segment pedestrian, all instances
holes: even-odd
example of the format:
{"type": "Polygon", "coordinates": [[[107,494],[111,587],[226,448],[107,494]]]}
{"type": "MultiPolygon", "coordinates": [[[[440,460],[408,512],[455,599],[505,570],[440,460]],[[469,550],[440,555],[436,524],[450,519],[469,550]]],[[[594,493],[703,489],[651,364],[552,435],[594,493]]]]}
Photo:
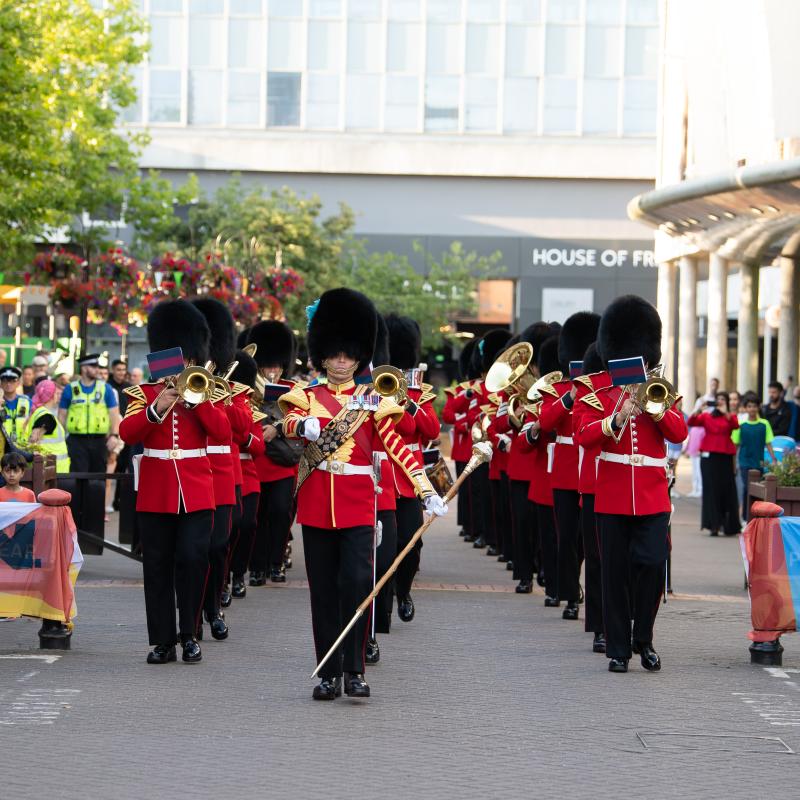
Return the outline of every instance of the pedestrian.
{"type": "Polygon", "coordinates": [[[32,503],[36,502],[35,494],[31,489],[21,486],[21,481],[27,466],[27,461],[21,453],[15,451],[5,453],[0,460],[0,470],[5,483],[0,489],[0,502],[19,502],[32,503]]]}
{"type": "Polygon", "coordinates": [[[7,437],[12,441],[22,438],[31,409],[31,402],[29,397],[18,392],[22,370],[14,366],[0,368],[0,389],[2,393],[1,410],[2,425],[7,437]]]}
{"type": "Polygon", "coordinates": [[[773,381],[768,384],[768,402],[762,406],[761,416],[770,423],[774,436],[789,435],[792,417],[792,410],[784,398],[784,388],[781,382],[773,381]]]}
{"type": "Polygon", "coordinates": [[[38,352],[32,360],[33,376],[34,381],[39,378],[48,376],[48,369],[49,363],[47,355],[43,352],[38,352]]]}
{"type": "Polygon", "coordinates": [[[734,415],[739,419],[744,410],[741,407],[741,398],[739,392],[735,390],[729,392],[729,397],[730,413],[734,415]]]}
{"type": "Polygon", "coordinates": [[[727,535],[736,535],[741,531],[735,476],[735,461],[736,447],[730,435],[740,426],[737,417],[730,413],[728,395],[724,392],[717,392],[715,408],[707,407],[701,412],[693,414],[688,421],[689,427],[699,427],[705,431],[700,446],[703,501],[701,512],[701,529],[709,530],[711,536],[717,536],[721,530],[727,535]]]}
{"type": "Polygon", "coordinates": [[[130,384],[134,386],[138,386],[143,382],[144,378],[143,370],[139,367],[134,367],[130,369],[130,384]]]}
{"type": "MultiPolygon", "coordinates": [[[[686,441],[678,443],[667,442],[667,455],[672,475],[671,491],[671,498],[678,499],[682,496],[672,486],[674,486],[674,480],[677,470],[677,464],[682,454],[686,451],[688,443],[688,436],[686,441]]],[[[688,417],[682,409],[682,398],[679,398],[674,405],[675,410],[683,415],[684,420],[688,420],[688,417]]]]}
{"type": "Polygon", "coordinates": [[[764,472],[764,452],[766,448],[772,463],[776,460],[775,454],[771,443],[774,437],[770,423],[759,415],[760,401],[756,395],[745,395],[744,406],[747,418],[740,422],[739,428],[732,431],[732,439],[738,450],[737,454],[739,485],[741,495],[742,517],[745,522],[749,519],[748,488],[748,474],[750,470],[757,470],[762,476],[764,472]]]}
{"type": "Polygon", "coordinates": [[[34,371],[32,365],[22,367],[21,380],[21,389],[23,394],[30,398],[33,396],[35,388],[34,383],[34,371]]]}
{"type": "MultiPolygon", "coordinates": [[[[131,386],[127,379],[127,363],[121,357],[112,361],[111,372],[108,383],[115,392],[118,400],[120,417],[125,418],[129,397],[124,391],[131,386]]],[[[107,472],[121,474],[129,472],[132,466],[131,457],[131,448],[124,444],[120,449],[114,448],[109,455],[107,466],[107,472]]],[[[110,513],[119,507],[119,500],[121,485],[119,481],[109,481],[107,486],[106,503],[106,514],[110,513]],[[109,492],[113,485],[113,495],[109,492]]]]}
{"type": "Polygon", "coordinates": [[[718,378],[713,377],[708,380],[708,388],[705,394],[698,396],[694,408],[693,413],[697,413],[708,405],[714,406],[715,399],[720,387],[720,382],[718,378]]]}
{"type": "Polygon", "coordinates": [[[66,433],[63,426],[58,419],[58,407],[61,391],[60,387],[53,381],[45,379],[37,384],[32,403],[32,413],[27,422],[25,436],[26,441],[36,445],[43,453],[55,455],[56,461],[56,468],[58,473],[68,473],[70,469],[70,461],[66,441],[66,433]]]}

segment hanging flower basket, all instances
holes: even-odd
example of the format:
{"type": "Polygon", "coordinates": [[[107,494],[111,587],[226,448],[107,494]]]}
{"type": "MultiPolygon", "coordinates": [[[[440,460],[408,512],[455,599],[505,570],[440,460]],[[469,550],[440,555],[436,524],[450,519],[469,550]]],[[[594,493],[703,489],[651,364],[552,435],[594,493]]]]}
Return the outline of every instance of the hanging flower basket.
{"type": "Polygon", "coordinates": [[[83,262],[82,258],[61,248],[56,247],[36,255],[30,270],[30,281],[36,285],[44,285],[53,280],[61,280],[78,274],[83,262]]]}

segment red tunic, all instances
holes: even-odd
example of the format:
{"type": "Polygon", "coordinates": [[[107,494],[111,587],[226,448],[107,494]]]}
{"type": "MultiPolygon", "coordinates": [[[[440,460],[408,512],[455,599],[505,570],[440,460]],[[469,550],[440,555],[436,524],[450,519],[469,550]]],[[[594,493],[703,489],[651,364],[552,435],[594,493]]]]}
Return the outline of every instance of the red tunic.
{"type": "MultiPolygon", "coordinates": [[[[440,424],[433,407],[432,400],[421,400],[423,393],[421,389],[409,387],[408,396],[416,406],[416,410],[413,414],[407,410],[401,419],[396,423],[395,428],[405,444],[414,454],[415,460],[420,468],[424,467],[422,451],[430,441],[437,438],[440,432],[440,424]]],[[[402,497],[415,497],[414,485],[404,472],[395,470],[394,475],[396,495],[402,497]]]]}
{"type": "Polygon", "coordinates": [[[446,391],[448,395],[442,413],[442,421],[453,426],[453,436],[451,454],[453,460],[459,462],[468,462],[471,456],[471,440],[467,420],[467,409],[470,401],[466,396],[466,386],[460,386],[446,391]]]}
{"type": "Polygon", "coordinates": [[[536,421],[538,417],[533,413],[529,413],[526,418],[526,423],[521,429],[517,438],[522,440],[519,446],[523,454],[527,454],[531,460],[530,481],[528,497],[531,501],[541,505],[552,506],[553,502],[551,476],[548,470],[549,448],[553,447],[552,437],[540,430],[537,438],[530,444],[526,432],[528,423],[536,421]]]}
{"type": "Polygon", "coordinates": [[[253,421],[251,416],[251,427],[247,442],[240,449],[240,462],[243,475],[242,496],[260,492],[260,481],[255,459],[264,457],[264,445],[262,428],[260,424],[253,421]]]}
{"type": "Polygon", "coordinates": [[[544,394],[540,416],[541,425],[543,433],[554,433],[556,438],[551,474],[551,485],[553,489],[578,490],[578,449],[574,442],[573,435],[572,410],[565,405],[564,397],[570,393],[573,383],[569,380],[564,380],[552,385],[557,395],[544,394]]]}
{"type": "Polygon", "coordinates": [[[700,444],[700,450],[704,452],[728,454],[733,456],[736,452],[736,447],[731,438],[732,431],[740,427],[736,415],[724,416],[725,415],[715,416],[710,413],[697,413],[690,416],[688,420],[688,427],[703,427],[705,432],[700,444]]]}
{"type": "MultiPolygon", "coordinates": [[[[587,402],[584,402],[584,398],[596,391],[611,385],[611,378],[608,372],[604,371],[585,376],[575,382],[576,394],[572,412],[573,429],[576,436],[581,427],[584,411],[587,407],[587,402]]],[[[597,462],[600,452],[598,447],[588,449],[578,444],[579,460],[579,491],[582,495],[587,494],[594,494],[597,468],[597,462]]],[[[588,402],[597,402],[590,398],[588,402]]]]}

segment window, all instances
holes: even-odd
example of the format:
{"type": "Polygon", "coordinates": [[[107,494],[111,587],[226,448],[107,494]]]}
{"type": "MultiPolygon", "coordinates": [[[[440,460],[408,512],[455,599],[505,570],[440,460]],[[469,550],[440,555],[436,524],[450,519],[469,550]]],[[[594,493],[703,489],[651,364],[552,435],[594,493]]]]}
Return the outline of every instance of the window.
{"type": "Polygon", "coordinates": [[[150,45],[149,60],[150,64],[154,66],[183,67],[184,59],[184,19],[177,17],[151,17],[150,45]]]}
{"type": "Polygon", "coordinates": [[[583,111],[583,132],[590,134],[616,134],[617,128],[619,81],[615,80],[586,80],[584,84],[583,111]]]}
{"type": "Polygon", "coordinates": [[[227,124],[234,126],[238,125],[249,126],[258,125],[260,121],[259,110],[261,91],[261,85],[260,74],[256,72],[228,72],[227,124]]]}
{"type": "Polygon", "coordinates": [[[546,72],[550,75],[577,75],[579,70],[579,57],[580,29],[576,27],[560,26],[548,26],[546,36],[546,72]]]}
{"type": "Polygon", "coordinates": [[[420,0],[393,0],[388,5],[387,12],[389,20],[418,20],[420,17],[420,0]]]}
{"type": "Polygon", "coordinates": [[[469,131],[476,131],[495,132],[497,128],[497,80],[490,78],[470,78],[466,80],[465,93],[465,129],[469,131]]]}
{"type": "Polygon", "coordinates": [[[223,49],[221,45],[225,37],[225,26],[222,17],[201,17],[189,19],[189,66],[194,67],[223,67],[223,49]]]}
{"type": "Polygon", "coordinates": [[[347,55],[349,72],[369,72],[376,73],[381,71],[382,67],[381,46],[381,25],[374,23],[367,23],[356,22],[348,24],[348,48],[347,55]]]}
{"type": "Polygon", "coordinates": [[[556,133],[571,134],[576,132],[577,96],[577,81],[571,79],[555,78],[549,78],[545,84],[543,128],[545,133],[556,133]]]}
{"type": "Polygon", "coordinates": [[[300,109],[301,77],[300,73],[283,73],[269,72],[267,80],[267,125],[273,127],[283,127],[298,126],[300,122],[300,109]]]}
{"type": "Polygon", "coordinates": [[[537,22],[541,20],[541,0],[507,0],[506,17],[509,22],[537,22]]]}
{"type": "Polygon", "coordinates": [[[428,0],[427,7],[427,15],[429,20],[448,22],[454,22],[460,20],[461,16],[461,0],[428,0]]]}
{"type": "Polygon", "coordinates": [[[223,0],[190,0],[189,5],[189,11],[191,15],[210,14],[222,14],[224,9],[223,0]]]}
{"type": "Polygon", "coordinates": [[[380,106],[380,77],[376,75],[356,75],[347,75],[347,94],[346,125],[348,129],[375,129],[379,128],[380,106]]]}
{"type": "Polygon", "coordinates": [[[348,14],[351,19],[380,20],[381,16],[381,8],[383,4],[374,0],[349,0],[348,7],[348,14]]]}
{"type": "Polygon", "coordinates": [[[303,27],[301,22],[276,20],[269,23],[268,46],[268,65],[271,70],[283,70],[300,71],[303,66],[303,50],[302,46],[303,32],[303,27]]]}
{"type": "Polygon", "coordinates": [[[658,24],[658,0],[627,0],[627,23],[652,24],[658,24]]]}
{"type": "Polygon", "coordinates": [[[625,76],[655,77],[657,73],[658,59],[658,29],[646,27],[628,27],[626,31],[625,62],[625,76]]]}
{"type": "Polygon", "coordinates": [[[290,18],[301,18],[303,14],[303,4],[301,0],[267,0],[268,12],[271,18],[277,17],[290,18]]]}
{"type": "Polygon", "coordinates": [[[458,128],[459,104],[459,82],[458,78],[438,77],[429,77],[426,82],[425,117],[425,131],[454,131],[458,128]]]}
{"type": "Polygon", "coordinates": [[[229,0],[231,15],[253,15],[260,16],[262,11],[262,5],[261,0],[229,0]]]}
{"type": "Polygon", "coordinates": [[[322,18],[339,17],[341,14],[341,9],[342,5],[341,0],[309,0],[309,18],[322,18]]]}
{"type": "Polygon", "coordinates": [[[339,110],[340,78],[338,74],[309,74],[308,81],[306,116],[306,126],[310,128],[332,129],[339,127],[339,110]]]}
{"type": "Polygon", "coordinates": [[[222,120],[222,72],[215,70],[189,70],[189,95],[188,122],[192,125],[220,125],[222,120]]]}
{"type": "Polygon", "coordinates": [[[397,131],[413,131],[418,129],[419,78],[415,77],[390,75],[386,77],[385,92],[385,102],[384,125],[385,129],[397,131]]]}
{"type": "Polygon", "coordinates": [[[136,99],[131,104],[120,111],[121,118],[128,123],[141,123],[142,115],[143,69],[140,67],[135,67],[130,70],[132,81],[132,87],[136,93],[136,99]]]}
{"type": "Polygon", "coordinates": [[[518,76],[537,75],[541,74],[542,60],[542,33],[541,26],[535,25],[508,25],[506,35],[506,74],[512,76],[518,76]]]}
{"type": "Polygon", "coordinates": [[[166,13],[182,13],[182,8],[183,0],[151,0],[150,5],[150,9],[151,13],[157,13],[161,12],[166,13]]]}
{"type": "Polygon", "coordinates": [[[263,45],[263,32],[261,24],[249,19],[243,19],[231,18],[229,22],[228,47],[228,63],[230,67],[253,69],[260,69],[262,61],[263,45]]]}
{"type": "Polygon", "coordinates": [[[622,15],[621,0],[586,0],[587,4],[586,9],[586,18],[588,23],[613,24],[620,24],[622,15]]]}
{"type": "Polygon", "coordinates": [[[476,21],[489,22],[498,21],[500,16],[500,0],[467,0],[467,19],[471,21],[476,21]]]}
{"type": "Polygon", "coordinates": [[[507,132],[535,132],[537,127],[539,82],[536,78],[507,78],[505,83],[503,128],[507,132]]]}
{"type": "Polygon", "coordinates": [[[176,70],[150,70],[149,110],[149,122],[179,122],[181,118],[181,73],[176,70]]]}
{"type": "Polygon", "coordinates": [[[467,24],[466,53],[466,72],[472,74],[496,75],[499,71],[500,35],[499,25],[472,24],[467,24]]]}
{"type": "Polygon", "coordinates": [[[308,25],[308,69],[328,71],[334,71],[339,69],[341,62],[341,22],[317,21],[311,20],[308,25]]]}
{"type": "Polygon", "coordinates": [[[623,116],[623,128],[625,134],[654,134],[656,126],[657,91],[655,80],[646,80],[626,79],[625,84],[625,96],[623,116]]]}
{"type": "Polygon", "coordinates": [[[621,42],[620,29],[611,27],[587,26],[586,31],[585,75],[593,77],[616,77],[621,73],[620,64],[621,42]]]}
{"type": "Polygon", "coordinates": [[[549,0],[547,8],[548,14],[548,22],[579,22],[581,0],[549,0]]]}
{"type": "Polygon", "coordinates": [[[435,75],[460,75],[462,62],[461,51],[461,29],[459,25],[447,25],[433,24],[428,26],[427,49],[427,73],[435,75]]]}
{"type": "Polygon", "coordinates": [[[387,30],[387,70],[391,72],[416,72],[420,65],[420,50],[419,45],[421,38],[420,25],[413,23],[389,22],[387,30]]]}

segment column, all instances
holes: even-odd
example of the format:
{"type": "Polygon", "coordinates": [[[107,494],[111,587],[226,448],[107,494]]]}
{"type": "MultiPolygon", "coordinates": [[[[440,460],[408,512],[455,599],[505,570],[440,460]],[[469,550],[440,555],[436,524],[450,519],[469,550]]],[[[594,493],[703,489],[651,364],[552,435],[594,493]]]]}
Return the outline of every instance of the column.
{"type": "Polygon", "coordinates": [[[697,259],[693,256],[682,256],[679,261],[679,311],[678,334],[678,375],[677,390],[685,398],[684,405],[687,410],[693,408],[697,394],[696,385],[695,367],[698,327],[696,309],[697,275],[697,259]]]}
{"type": "Polygon", "coordinates": [[[708,322],[706,364],[706,382],[715,376],[719,379],[721,388],[728,389],[727,376],[727,284],[728,267],[727,261],[716,252],[710,252],[709,259],[708,299],[707,318],[708,322]]]}
{"type": "Polygon", "coordinates": [[[659,264],[657,291],[657,307],[662,323],[662,364],[666,367],[665,376],[672,382],[676,381],[675,345],[676,337],[675,324],[676,314],[677,264],[673,260],[659,264]]]}
{"type": "Polygon", "coordinates": [[[795,383],[797,379],[798,349],[797,326],[797,299],[795,283],[796,266],[794,257],[781,255],[779,259],[780,277],[780,322],[778,330],[777,369],[777,379],[785,385],[789,382],[795,383]]]}
{"type": "Polygon", "coordinates": [[[748,390],[757,391],[759,346],[758,325],[758,303],[760,266],[759,262],[747,262],[739,265],[741,279],[737,342],[737,370],[736,387],[742,394],[748,390]]]}

